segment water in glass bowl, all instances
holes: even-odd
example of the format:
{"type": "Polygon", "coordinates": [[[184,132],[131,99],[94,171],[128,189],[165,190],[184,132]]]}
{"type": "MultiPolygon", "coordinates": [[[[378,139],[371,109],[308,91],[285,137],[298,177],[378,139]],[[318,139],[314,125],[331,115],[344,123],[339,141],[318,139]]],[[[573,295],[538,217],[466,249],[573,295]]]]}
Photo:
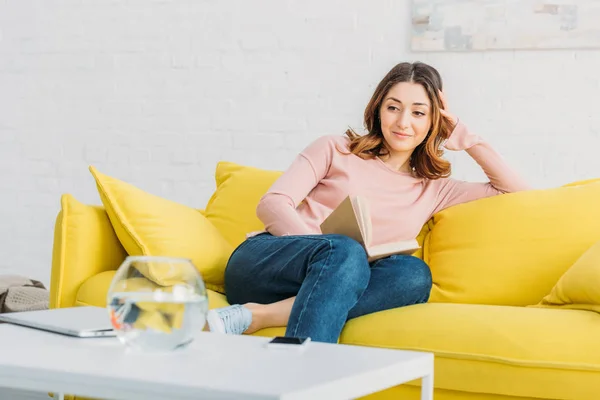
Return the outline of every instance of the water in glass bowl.
{"type": "Polygon", "coordinates": [[[205,325],[208,302],[206,295],[190,292],[186,290],[179,291],[175,288],[172,292],[111,292],[108,307],[111,320],[120,341],[132,349],[147,351],[169,351],[188,345],[193,339],[195,334],[201,331],[205,325]]]}

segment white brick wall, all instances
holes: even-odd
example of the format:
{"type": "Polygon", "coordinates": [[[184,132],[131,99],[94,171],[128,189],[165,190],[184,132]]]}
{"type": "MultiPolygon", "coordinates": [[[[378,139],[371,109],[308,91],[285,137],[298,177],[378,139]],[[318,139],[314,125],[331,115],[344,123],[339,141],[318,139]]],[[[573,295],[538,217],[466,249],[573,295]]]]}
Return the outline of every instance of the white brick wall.
{"type": "MultiPolygon", "coordinates": [[[[513,52],[412,54],[409,49],[410,11],[409,0],[246,1],[236,0],[0,0],[0,273],[15,272],[49,282],[53,225],[62,193],[69,192],[86,203],[100,203],[88,165],[132,183],[148,191],[195,207],[202,207],[214,189],[213,170],[218,159],[275,169],[285,168],[298,151],[314,138],[327,133],[342,133],[348,125],[360,129],[363,110],[375,85],[397,61],[423,60],[436,66],[443,73],[451,109],[492,144],[537,187],[550,187],[578,179],[600,176],[600,162],[596,152],[600,144],[600,115],[596,110],[598,102],[600,51],[527,51],[513,52]]],[[[483,179],[480,169],[464,154],[451,154],[456,178],[483,179]]]]}

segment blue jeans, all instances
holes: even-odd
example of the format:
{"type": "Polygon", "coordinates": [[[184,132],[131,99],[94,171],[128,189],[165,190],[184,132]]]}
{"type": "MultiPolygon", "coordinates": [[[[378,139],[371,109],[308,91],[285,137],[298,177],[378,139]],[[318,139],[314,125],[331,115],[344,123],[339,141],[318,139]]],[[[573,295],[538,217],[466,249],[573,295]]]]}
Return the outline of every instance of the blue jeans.
{"type": "Polygon", "coordinates": [[[264,233],[245,240],[232,254],[225,271],[225,289],[229,304],[243,304],[249,302],[268,304],[296,296],[286,330],[286,336],[308,336],[315,341],[336,343],[347,320],[375,312],[428,301],[432,284],[431,272],[426,263],[414,256],[396,255],[381,259],[369,264],[365,250],[357,241],[341,235],[274,236],[264,233]]]}

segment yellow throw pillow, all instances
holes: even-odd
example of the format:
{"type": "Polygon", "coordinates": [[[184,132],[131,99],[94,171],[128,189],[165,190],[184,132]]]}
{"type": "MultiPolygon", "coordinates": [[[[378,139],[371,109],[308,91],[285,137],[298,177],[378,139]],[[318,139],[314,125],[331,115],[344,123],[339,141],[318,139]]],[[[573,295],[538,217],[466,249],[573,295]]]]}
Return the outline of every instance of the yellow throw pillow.
{"type": "Polygon", "coordinates": [[[216,190],[206,205],[205,214],[207,218],[220,232],[223,236],[232,246],[236,247],[244,241],[247,233],[261,230],[265,227],[256,215],[256,208],[260,199],[277,179],[281,176],[282,172],[278,171],[263,170],[258,168],[239,165],[231,162],[218,162],[215,175],[216,183],[216,190]]]}
{"type": "Polygon", "coordinates": [[[537,306],[542,307],[557,307],[571,309],[580,309],[600,312],[600,241],[598,241],[587,250],[561,277],[548,295],[547,294],[537,306]]]}
{"type": "Polygon", "coordinates": [[[584,180],[576,181],[563,185],[563,187],[569,187],[585,185],[593,183],[597,183],[600,182],[600,178],[591,178],[593,179],[588,179],[584,180]]]}
{"type": "Polygon", "coordinates": [[[431,230],[425,241],[424,258],[431,268],[434,285],[429,301],[439,302],[524,306],[537,304],[552,288],[558,280],[586,249],[600,239],[600,182],[539,190],[532,190],[495,196],[450,207],[434,215],[431,230]]]}
{"type": "MultiPolygon", "coordinates": [[[[197,210],[169,200],[147,193],[132,185],[100,173],[93,167],[89,169],[95,178],[101,199],[118,238],[129,255],[144,255],[189,258],[201,274],[208,288],[222,292],[224,291],[224,269],[233,249],[210,222],[197,210]]],[[[179,278],[163,270],[153,269],[151,265],[147,271],[140,271],[148,278],[160,285],[168,286],[179,278]]]]}

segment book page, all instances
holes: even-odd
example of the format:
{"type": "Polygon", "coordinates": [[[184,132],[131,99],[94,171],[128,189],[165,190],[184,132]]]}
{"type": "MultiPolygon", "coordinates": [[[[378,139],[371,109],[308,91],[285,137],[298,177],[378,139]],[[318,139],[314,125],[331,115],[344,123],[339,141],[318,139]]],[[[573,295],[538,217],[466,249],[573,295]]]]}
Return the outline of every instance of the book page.
{"type": "Polygon", "coordinates": [[[320,227],[323,234],[339,234],[347,236],[355,240],[365,247],[365,242],[362,232],[363,232],[359,222],[359,216],[356,211],[360,208],[354,206],[354,202],[350,197],[346,197],[338,206],[323,222],[320,227]]]}
{"type": "Polygon", "coordinates": [[[369,209],[368,202],[365,197],[361,196],[355,196],[353,200],[354,200],[355,212],[357,213],[361,229],[365,244],[365,246],[369,246],[371,242],[372,236],[372,226],[369,209]]]}
{"type": "Polygon", "coordinates": [[[402,241],[383,244],[367,248],[367,252],[369,257],[369,261],[372,261],[381,258],[387,257],[391,255],[398,254],[404,254],[409,255],[413,254],[416,250],[420,249],[420,245],[416,239],[408,240],[402,241]]]}

